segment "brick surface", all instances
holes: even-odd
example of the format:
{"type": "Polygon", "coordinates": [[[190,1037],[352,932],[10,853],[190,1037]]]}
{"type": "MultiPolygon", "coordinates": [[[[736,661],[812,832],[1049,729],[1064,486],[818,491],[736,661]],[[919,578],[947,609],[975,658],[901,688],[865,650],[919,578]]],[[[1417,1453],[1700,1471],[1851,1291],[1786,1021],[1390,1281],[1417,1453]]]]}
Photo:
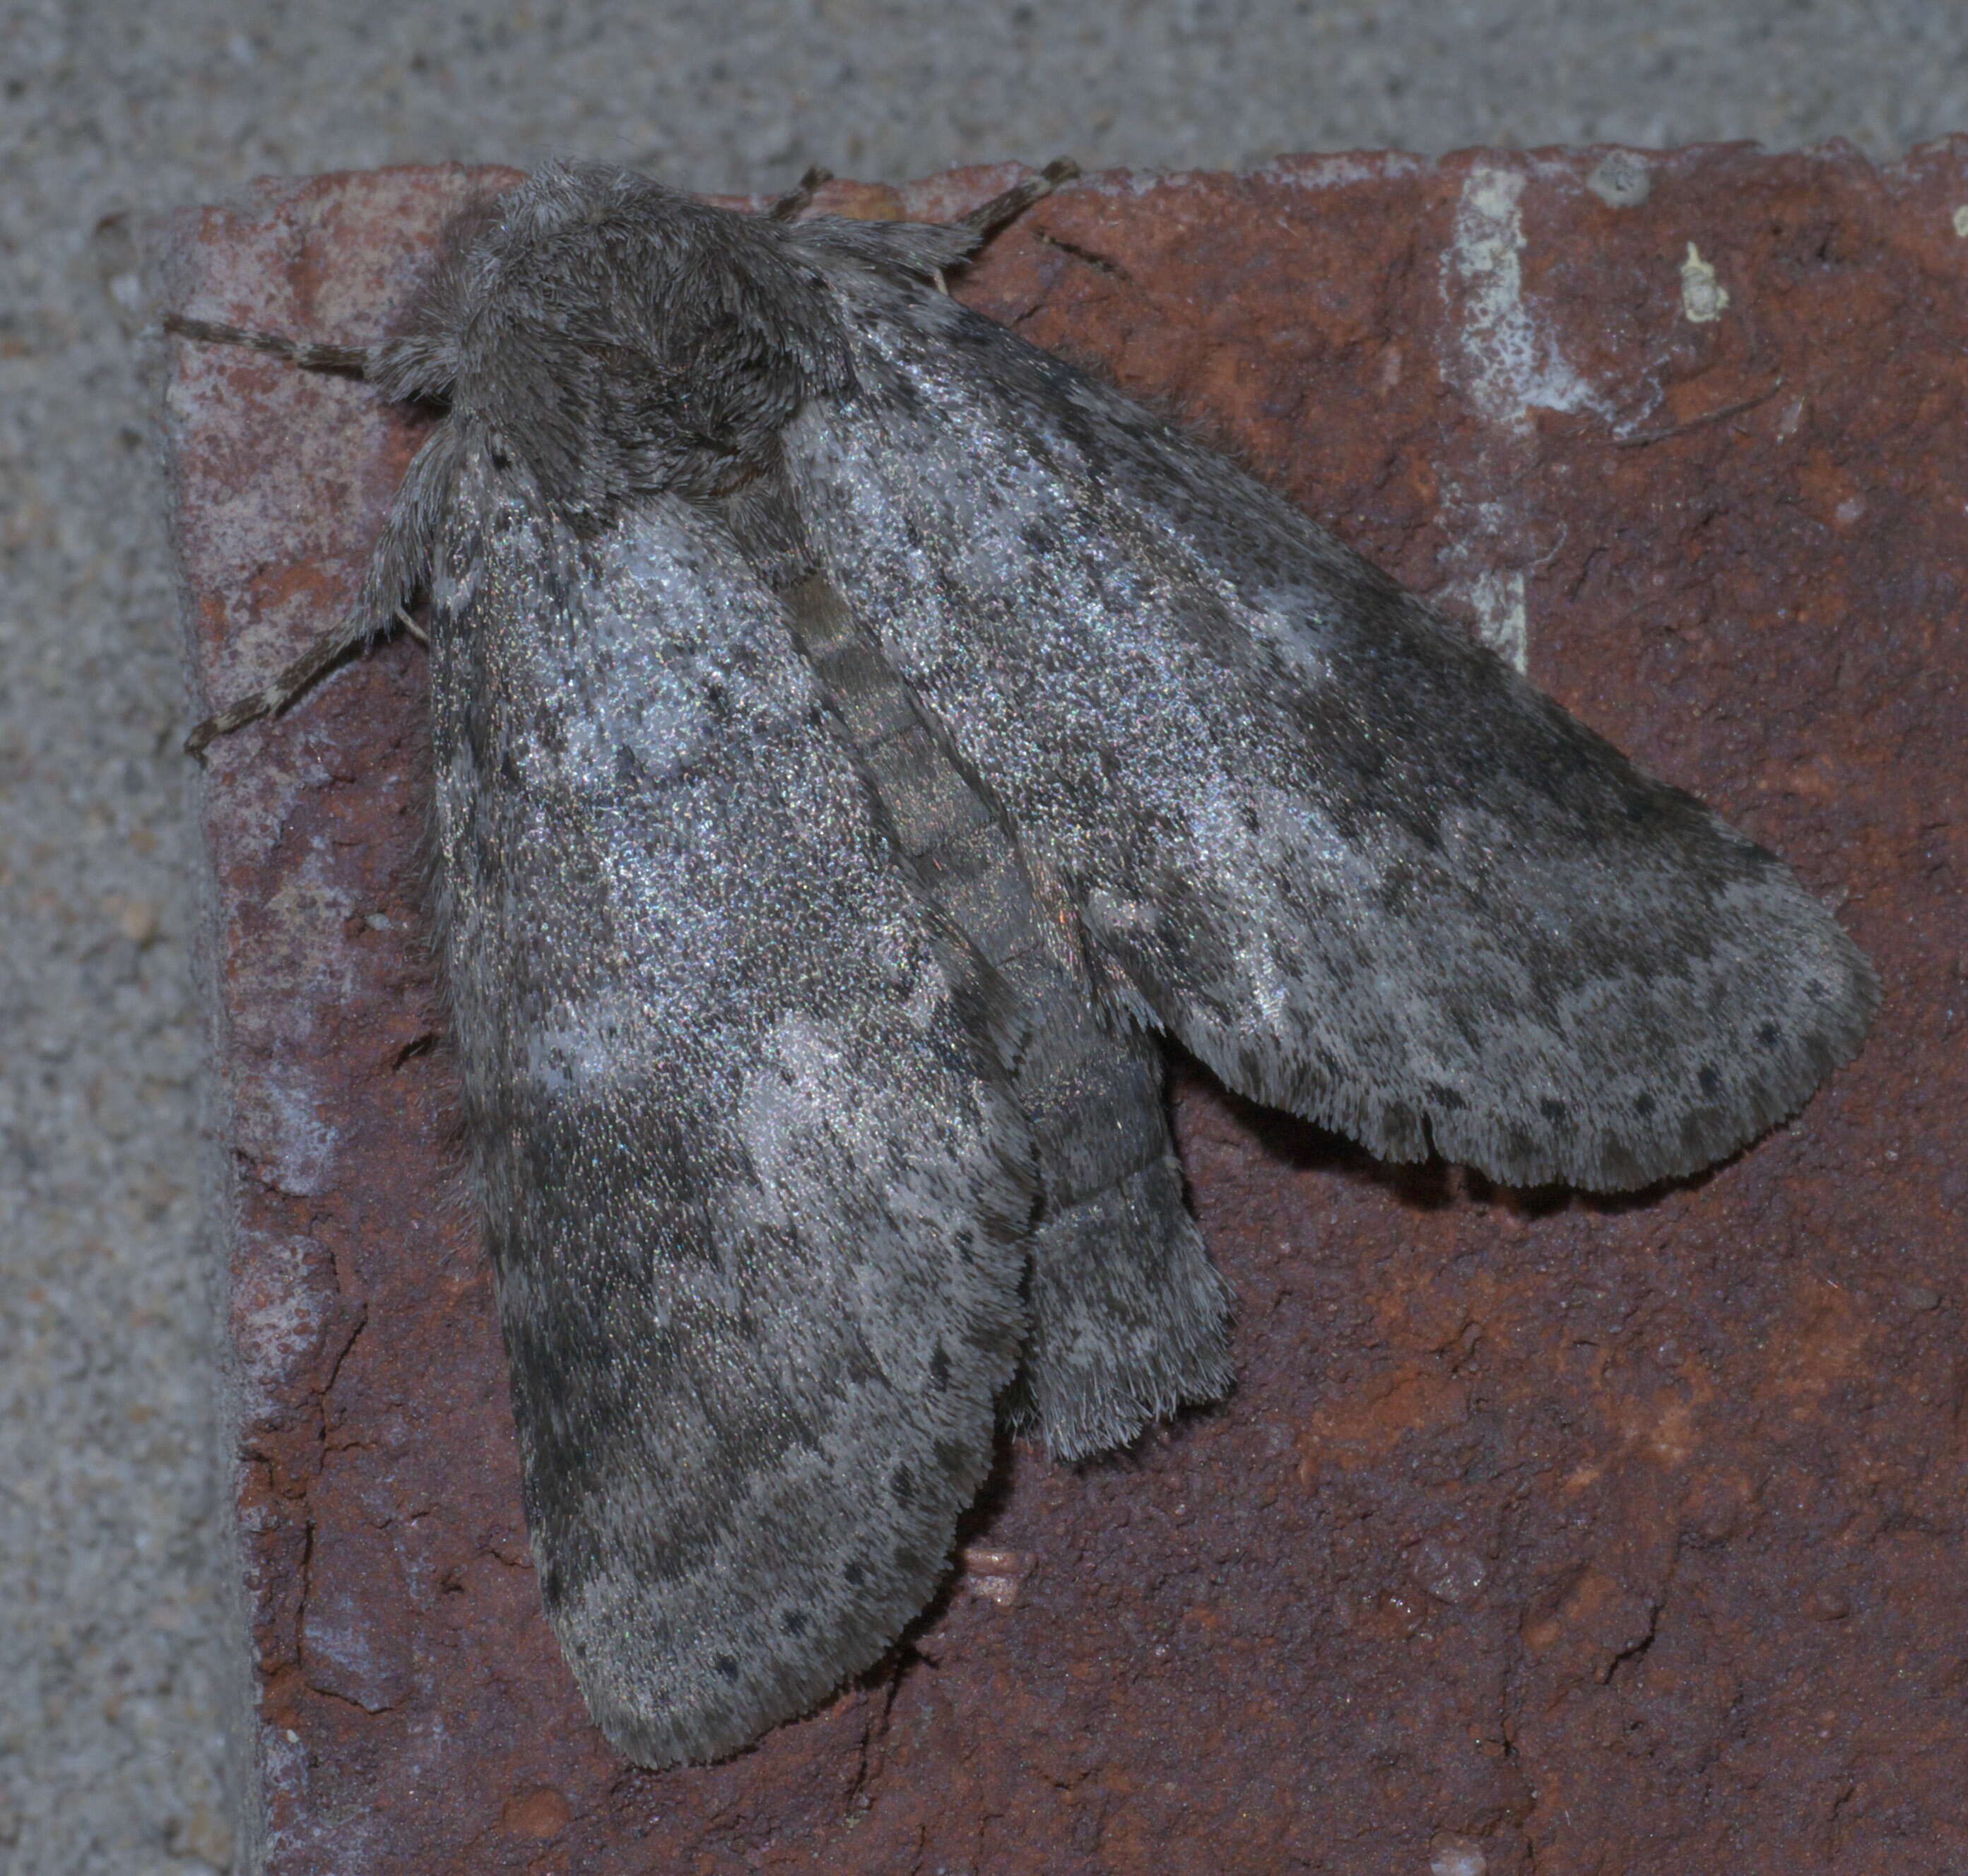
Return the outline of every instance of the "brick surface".
{"type": "MultiPolygon", "coordinates": [[[[1876,169],[1847,150],[1770,158],[1750,148],[1287,160],[1247,176],[1097,177],[1036,209],[960,286],[975,304],[1186,415],[1416,588],[1439,595],[1593,725],[1787,855],[1873,954],[1887,999],[1869,1047],[1798,1120],[1711,1175],[1618,1202],[1507,1192],[1448,1169],[1397,1171],[1183,1072],[1178,1126],[1204,1229],[1241,1299],[1236,1394],[1116,1463],[1073,1472],[1008,1444],[947,1594],[879,1672],[731,1764],[654,1776],[618,1761],[588,1723],[537,1607],[487,1272],[461,1192],[449,1051],[420,933],[423,655],[400,642],[343,668],[286,717],[214,747],[202,797],[212,883],[206,946],[224,1130],[238,1508],[266,1867],[276,1871],[1937,1871],[1968,1864],[1962,1309],[1962,678],[1968,141],[1876,169]]],[[[168,419],[194,691],[220,700],[260,681],[346,603],[419,424],[362,387],[225,348],[178,346],[168,419]]],[[[497,173],[406,170],[279,184],[180,220],[171,291],[185,311],[330,341],[385,332],[445,212],[497,173]]],[[[864,213],[948,213],[1004,180],[973,171],[903,190],[837,188],[831,204],[864,213]]]]}

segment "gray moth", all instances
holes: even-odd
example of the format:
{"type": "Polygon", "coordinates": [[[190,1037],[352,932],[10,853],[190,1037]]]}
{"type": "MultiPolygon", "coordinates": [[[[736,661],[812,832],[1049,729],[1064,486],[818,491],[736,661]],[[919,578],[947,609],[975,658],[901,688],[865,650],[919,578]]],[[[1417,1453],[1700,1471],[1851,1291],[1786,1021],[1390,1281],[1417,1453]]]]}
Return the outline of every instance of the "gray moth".
{"type": "Polygon", "coordinates": [[[254,344],[445,410],[407,473],[348,624],[261,693],[200,726],[193,746],[286,704],[338,656],[429,602],[435,920],[510,1370],[529,1528],[546,1610],[595,1719],[623,1754],[652,1767],[732,1754],[876,1661],[934,1594],[1003,1421],[1077,1460],[1228,1389],[1230,1299],[1190,1217],[1164,1111],[1164,1033],[1238,1090],[1405,1161],[1439,1153],[1506,1183],[1623,1190],[1696,1171],[1791,1114],[1860,1043],[1879,994],[1866,959],[1779,859],[1624,756],[1274,493],[1177,427],[949,298],[942,277],[1070,166],[947,226],[723,211],[613,168],[554,165],[460,221],[401,335],[368,348],[319,347],[177,318],[182,335],[254,344]]]}

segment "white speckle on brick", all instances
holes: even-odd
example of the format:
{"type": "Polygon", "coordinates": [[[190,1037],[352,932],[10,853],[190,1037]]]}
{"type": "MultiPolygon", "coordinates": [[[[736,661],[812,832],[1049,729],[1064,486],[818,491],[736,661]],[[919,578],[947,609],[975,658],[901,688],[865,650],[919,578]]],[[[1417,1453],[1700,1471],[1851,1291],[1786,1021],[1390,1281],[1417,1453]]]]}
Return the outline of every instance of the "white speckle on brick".
{"type": "Polygon", "coordinates": [[[1717,280],[1714,265],[1702,257],[1695,244],[1690,241],[1681,270],[1683,315],[1691,323],[1707,323],[1718,320],[1730,303],[1730,296],[1717,280]]]}
{"type": "Polygon", "coordinates": [[[1520,570],[1494,570],[1478,574],[1463,590],[1475,611],[1484,641],[1520,671],[1526,669],[1528,656],[1528,620],[1526,575],[1520,570]]]}
{"type": "Polygon", "coordinates": [[[1651,176],[1644,160],[1636,152],[1617,150],[1607,154],[1588,176],[1587,186],[1610,207],[1625,208],[1639,207],[1648,199],[1651,192],[1651,176]]]}
{"type": "Polygon", "coordinates": [[[309,1248],[301,1240],[261,1242],[254,1260],[260,1279],[235,1296],[233,1322],[234,1344],[238,1350],[250,1410],[264,1414],[275,1412],[299,1369],[314,1359],[320,1347],[332,1298],[311,1279],[309,1248]]]}
{"type": "Polygon", "coordinates": [[[316,1105],[317,1085],[305,1069],[296,1067],[288,1075],[271,1069],[257,1084],[261,1100],[257,1143],[263,1155],[263,1175],[277,1191],[298,1196],[313,1196],[332,1189],[332,1170],[341,1140],[339,1130],[322,1119],[316,1105]]]}

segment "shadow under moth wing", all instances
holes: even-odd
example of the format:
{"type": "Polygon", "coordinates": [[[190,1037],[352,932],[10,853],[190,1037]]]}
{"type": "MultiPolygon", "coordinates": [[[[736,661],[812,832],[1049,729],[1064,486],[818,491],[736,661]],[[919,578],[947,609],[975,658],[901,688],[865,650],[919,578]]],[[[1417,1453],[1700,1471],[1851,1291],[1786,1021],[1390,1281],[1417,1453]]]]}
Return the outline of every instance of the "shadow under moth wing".
{"type": "MultiPolygon", "coordinates": [[[[1113,393],[948,301],[935,280],[972,249],[989,212],[951,228],[733,215],[617,170],[551,167],[461,225],[406,335],[365,351],[312,348],[178,319],[187,335],[246,341],[449,407],[401,492],[341,648],[374,636],[419,588],[430,595],[439,921],[546,1606],[594,1714],[620,1750],[653,1766],[732,1752],[874,1661],[929,1598],[989,1457],[993,1402],[1067,1456],[1107,1448],[1173,1407],[1225,1389],[1226,1299],[1183,1202],[1151,1030],[1171,1030],[1234,1086],[1406,1159],[1436,1149],[1506,1180],[1627,1187],[1707,1163],[1792,1109],[1856,1044],[1877,995],[1865,960],[1777,861],[1614,751],[1264,487],[1113,393]]],[[[332,656],[332,644],[194,733],[193,746],[290,700],[332,656]]]]}

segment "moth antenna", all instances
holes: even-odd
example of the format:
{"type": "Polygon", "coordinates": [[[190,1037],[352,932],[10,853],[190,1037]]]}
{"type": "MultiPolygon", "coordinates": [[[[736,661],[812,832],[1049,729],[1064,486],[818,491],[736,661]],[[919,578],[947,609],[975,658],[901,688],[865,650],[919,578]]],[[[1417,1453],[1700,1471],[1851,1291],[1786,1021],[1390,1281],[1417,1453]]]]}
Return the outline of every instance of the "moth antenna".
{"type": "Polygon", "coordinates": [[[776,199],[766,212],[769,218],[782,221],[794,220],[810,205],[820,188],[833,178],[833,172],[818,163],[809,167],[795,187],[776,199]]]}
{"type": "Polygon", "coordinates": [[[959,218],[956,225],[976,231],[981,243],[1027,211],[1031,206],[1082,173],[1072,159],[1062,157],[1049,163],[1037,177],[1000,193],[959,218]]]}
{"type": "Polygon", "coordinates": [[[247,330],[226,324],[193,319],[176,314],[167,314],[161,322],[165,331],[178,336],[211,342],[235,344],[286,359],[303,369],[340,374],[364,380],[367,377],[371,356],[369,348],[300,342],[279,335],[247,330]]]}

